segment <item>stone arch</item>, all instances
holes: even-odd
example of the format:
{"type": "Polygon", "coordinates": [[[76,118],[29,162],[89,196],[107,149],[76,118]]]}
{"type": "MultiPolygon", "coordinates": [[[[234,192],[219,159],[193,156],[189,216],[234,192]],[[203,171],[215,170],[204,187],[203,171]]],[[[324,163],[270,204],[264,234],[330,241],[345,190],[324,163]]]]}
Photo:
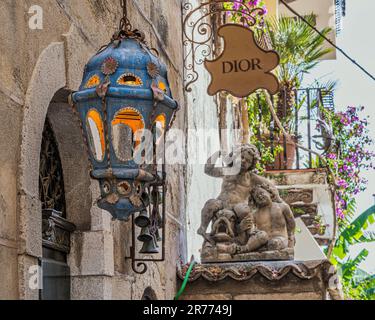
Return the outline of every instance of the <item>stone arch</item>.
{"type": "Polygon", "coordinates": [[[88,174],[89,166],[89,161],[82,141],[79,123],[67,102],[67,97],[70,91],[66,87],[66,68],[64,43],[56,42],[50,44],[41,54],[35,66],[25,98],[22,129],[18,176],[18,191],[17,216],[19,232],[19,237],[18,241],[19,253],[18,263],[19,267],[19,295],[21,299],[38,299],[38,291],[29,287],[30,276],[29,271],[31,266],[38,265],[38,260],[42,255],[42,233],[41,204],[39,198],[39,171],[41,144],[44,124],[48,116],[55,134],[62,162],[65,187],[67,211],[67,218],[76,225],[79,231],[91,230],[92,201],[99,192],[95,187],[88,174]]]}
{"type": "Polygon", "coordinates": [[[19,182],[19,189],[22,193],[34,198],[38,198],[38,180],[37,178],[39,165],[40,145],[42,138],[42,130],[46,118],[48,107],[54,96],[60,89],[66,87],[66,74],[64,44],[62,43],[51,43],[41,54],[35,66],[25,98],[24,111],[22,127],[21,148],[18,184],[19,182]]]}
{"type": "Polygon", "coordinates": [[[62,89],[57,92],[49,105],[47,117],[50,122],[57,142],[63,169],[65,196],[67,210],[67,219],[76,225],[78,230],[83,231],[91,230],[91,219],[90,212],[93,204],[92,189],[94,185],[89,176],[89,163],[87,149],[83,142],[81,130],[78,119],[67,102],[70,91],[62,89]]]}

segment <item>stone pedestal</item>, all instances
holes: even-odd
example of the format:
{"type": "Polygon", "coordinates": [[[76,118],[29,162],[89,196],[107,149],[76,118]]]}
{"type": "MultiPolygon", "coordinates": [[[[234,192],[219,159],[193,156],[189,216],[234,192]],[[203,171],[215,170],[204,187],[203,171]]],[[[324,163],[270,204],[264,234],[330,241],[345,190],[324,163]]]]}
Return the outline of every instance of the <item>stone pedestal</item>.
{"type": "Polygon", "coordinates": [[[294,249],[288,248],[282,250],[272,251],[252,252],[240,254],[236,254],[232,255],[223,253],[219,253],[216,247],[211,250],[203,249],[202,252],[201,259],[203,263],[217,263],[230,262],[253,261],[263,261],[286,260],[293,260],[294,256],[294,249]]]}
{"type": "MultiPolygon", "coordinates": [[[[300,262],[296,261],[273,261],[200,264],[195,266],[190,276],[189,281],[181,298],[183,300],[326,300],[328,297],[328,285],[334,282],[335,273],[330,273],[333,269],[330,263],[326,260],[321,260],[317,261],[300,262]]],[[[186,274],[187,265],[177,272],[180,286],[186,274]]]]}

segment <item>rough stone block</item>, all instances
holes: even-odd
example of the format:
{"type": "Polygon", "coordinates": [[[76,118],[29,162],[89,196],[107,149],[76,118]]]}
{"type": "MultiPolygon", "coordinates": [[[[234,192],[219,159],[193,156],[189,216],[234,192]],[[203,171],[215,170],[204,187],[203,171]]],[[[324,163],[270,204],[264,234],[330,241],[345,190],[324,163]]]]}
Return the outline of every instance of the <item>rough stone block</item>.
{"type": "Polygon", "coordinates": [[[18,299],[17,275],[17,271],[18,257],[16,248],[10,248],[0,245],[0,300],[6,299],[13,300],[18,299]]]}
{"type": "Polygon", "coordinates": [[[38,257],[42,257],[42,212],[41,203],[39,199],[32,197],[28,195],[23,195],[19,197],[20,208],[19,213],[19,254],[27,254],[31,256],[38,257]]]}
{"type": "Polygon", "coordinates": [[[13,172],[7,172],[7,168],[3,169],[0,169],[0,191],[1,189],[0,198],[0,217],[1,215],[0,224],[0,237],[15,240],[17,236],[17,223],[16,204],[15,189],[9,188],[9,185],[14,184],[10,177],[7,177],[8,174],[13,172]]]}
{"type": "Polygon", "coordinates": [[[111,223],[112,219],[110,214],[107,212],[101,209],[94,205],[91,209],[91,230],[94,231],[105,231],[110,232],[111,230],[111,223]]]}
{"type": "Polygon", "coordinates": [[[112,278],[105,276],[73,276],[71,279],[71,300],[112,300],[112,278]]]}
{"type": "Polygon", "coordinates": [[[134,277],[128,276],[129,275],[116,274],[112,279],[112,299],[115,300],[131,300],[132,296],[132,286],[135,280],[134,277]]]}
{"type": "Polygon", "coordinates": [[[93,276],[113,276],[114,272],[113,240],[113,238],[111,234],[107,232],[96,231],[94,232],[82,232],[84,233],[77,232],[72,235],[71,252],[69,256],[69,263],[72,275],[93,276]]]}
{"type": "MultiPolygon", "coordinates": [[[[0,237],[11,240],[16,240],[18,235],[17,224],[17,166],[18,164],[16,158],[19,149],[20,131],[21,107],[13,101],[2,92],[4,83],[0,81],[0,99],[1,103],[0,107],[2,114],[0,125],[0,131],[2,135],[0,142],[0,213],[0,237]]],[[[2,76],[4,71],[2,70],[2,76]]]]}

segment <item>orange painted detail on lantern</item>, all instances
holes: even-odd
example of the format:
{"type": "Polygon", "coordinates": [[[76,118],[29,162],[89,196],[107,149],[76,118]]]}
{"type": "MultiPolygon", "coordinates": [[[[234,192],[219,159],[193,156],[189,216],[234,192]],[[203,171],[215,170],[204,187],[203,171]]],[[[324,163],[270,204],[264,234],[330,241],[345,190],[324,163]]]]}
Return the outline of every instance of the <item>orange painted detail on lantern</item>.
{"type": "Polygon", "coordinates": [[[166,93],[167,93],[167,88],[165,83],[161,81],[159,81],[158,86],[158,88],[166,93]]]}
{"type": "MultiPolygon", "coordinates": [[[[101,153],[103,156],[98,159],[103,158],[105,151],[105,144],[104,125],[100,114],[96,109],[92,109],[88,112],[87,117],[88,121],[90,130],[94,131],[91,129],[96,127],[97,133],[99,136],[101,149],[101,153]],[[93,128],[90,124],[92,121],[95,125],[93,128]]],[[[92,138],[95,139],[95,135],[91,131],[92,138]]],[[[95,141],[93,141],[94,146],[95,148],[95,141]]]]}
{"type": "Polygon", "coordinates": [[[166,118],[164,114],[161,114],[157,116],[154,121],[155,131],[154,133],[156,141],[156,144],[158,144],[163,136],[166,128],[166,118]]]}
{"type": "Polygon", "coordinates": [[[101,81],[100,82],[100,77],[97,75],[95,75],[91,77],[87,82],[85,86],[85,88],[91,88],[95,87],[99,85],[101,81]]]}
{"type": "Polygon", "coordinates": [[[115,116],[114,120],[112,121],[112,125],[114,126],[118,124],[123,124],[127,125],[132,129],[133,133],[144,128],[145,127],[144,123],[143,118],[139,113],[139,112],[132,108],[124,108],[119,111],[115,116]]]}
{"type": "Polygon", "coordinates": [[[164,114],[161,114],[156,117],[154,122],[156,123],[160,123],[161,126],[164,130],[166,127],[166,118],[164,114]]]}
{"type": "MultiPolygon", "coordinates": [[[[133,135],[139,130],[141,130],[145,128],[145,126],[143,118],[139,112],[136,109],[129,107],[122,109],[118,112],[116,114],[113,121],[112,122],[112,127],[122,124],[127,126],[132,129],[133,135]]],[[[135,145],[135,147],[139,145],[140,141],[136,141],[134,147],[135,145]]]]}
{"type": "Polygon", "coordinates": [[[128,73],[121,75],[117,81],[117,82],[119,85],[132,86],[142,86],[143,84],[142,80],[138,77],[135,75],[131,73],[128,73]]]}

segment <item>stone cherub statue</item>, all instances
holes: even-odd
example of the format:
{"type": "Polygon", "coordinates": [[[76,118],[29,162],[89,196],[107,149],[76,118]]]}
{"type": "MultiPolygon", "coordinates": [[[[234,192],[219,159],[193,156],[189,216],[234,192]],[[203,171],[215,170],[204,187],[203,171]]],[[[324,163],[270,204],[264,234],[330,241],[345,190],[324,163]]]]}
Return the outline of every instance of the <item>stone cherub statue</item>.
{"type": "Polygon", "coordinates": [[[232,161],[240,166],[239,172],[235,175],[224,175],[224,168],[216,168],[215,163],[220,156],[220,152],[215,153],[207,162],[205,172],[211,176],[223,178],[222,190],[218,198],[207,201],[202,211],[201,224],[198,232],[205,240],[202,250],[202,262],[246,260],[278,260],[293,259],[295,221],[291,209],[280,197],[277,189],[269,180],[259,176],[253,172],[259,159],[259,153],[255,146],[245,143],[234,151],[232,161]],[[211,232],[207,234],[207,227],[212,223],[211,232]]]}

